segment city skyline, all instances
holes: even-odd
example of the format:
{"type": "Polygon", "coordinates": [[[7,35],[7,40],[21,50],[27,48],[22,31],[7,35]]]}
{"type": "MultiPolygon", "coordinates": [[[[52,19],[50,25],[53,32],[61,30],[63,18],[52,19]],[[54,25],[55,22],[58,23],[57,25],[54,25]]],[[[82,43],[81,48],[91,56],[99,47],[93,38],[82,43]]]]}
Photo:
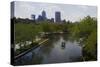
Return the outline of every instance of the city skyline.
{"type": "MultiPolygon", "coordinates": [[[[55,18],[47,18],[46,15],[47,15],[45,11],[43,10],[40,15],[38,15],[37,19],[35,14],[32,14],[31,16],[31,20],[38,21],[46,21],[44,20],[55,22],[59,22],[57,23],[62,22],[64,21],[62,20],[61,19],[61,12],[57,11],[56,13],[55,11],[55,18]]],[[[64,20],[65,20],[65,19],[64,18],[64,20]]]]}
{"type": "Polygon", "coordinates": [[[86,16],[88,16],[88,15],[92,17],[97,17],[97,7],[95,6],[89,6],[83,5],[85,6],[81,5],[75,5],[61,4],[57,4],[47,3],[43,3],[29,2],[16,1],[14,2],[15,8],[14,6],[15,11],[14,16],[18,18],[18,17],[23,18],[27,18],[31,19],[31,15],[33,14],[37,16],[36,17],[37,19],[38,15],[40,15],[43,10],[46,11],[46,15],[48,19],[53,18],[55,18],[55,12],[59,11],[60,13],[61,11],[61,20],[65,19],[67,22],[69,20],[73,22],[76,21],[78,21],[86,16]]]}

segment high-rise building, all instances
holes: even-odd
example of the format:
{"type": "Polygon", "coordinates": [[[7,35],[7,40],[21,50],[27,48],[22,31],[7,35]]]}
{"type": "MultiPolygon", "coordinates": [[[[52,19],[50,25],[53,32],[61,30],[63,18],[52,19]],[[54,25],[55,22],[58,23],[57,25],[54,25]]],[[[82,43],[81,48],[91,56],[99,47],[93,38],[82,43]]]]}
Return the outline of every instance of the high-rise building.
{"type": "Polygon", "coordinates": [[[43,21],[43,19],[41,15],[39,15],[37,19],[37,21],[43,21]]]}
{"type": "Polygon", "coordinates": [[[61,13],[59,12],[55,12],[55,22],[61,22],[61,13]]]}
{"type": "Polygon", "coordinates": [[[54,18],[51,18],[51,22],[54,22],[54,18]]]}
{"type": "Polygon", "coordinates": [[[46,13],[43,9],[42,14],[43,21],[46,20],[46,13]]]}
{"type": "Polygon", "coordinates": [[[36,21],[35,20],[35,15],[33,13],[31,16],[32,20],[36,21]]]}

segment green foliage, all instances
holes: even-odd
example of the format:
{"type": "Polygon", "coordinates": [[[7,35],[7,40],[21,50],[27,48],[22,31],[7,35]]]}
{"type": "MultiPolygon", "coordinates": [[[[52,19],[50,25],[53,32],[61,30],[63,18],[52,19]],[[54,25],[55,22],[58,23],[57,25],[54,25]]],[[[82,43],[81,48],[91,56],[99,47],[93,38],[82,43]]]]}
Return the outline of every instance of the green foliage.
{"type": "Polygon", "coordinates": [[[79,21],[81,22],[72,23],[70,24],[69,29],[70,32],[73,37],[74,39],[74,37],[79,38],[83,38],[82,44],[84,45],[83,52],[83,54],[86,60],[96,60],[97,56],[96,57],[97,53],[96,55],[97,51],[97,22],[96,18],[92,18],[89,16],[88,16],[83,19],[79,21]]]}
{"type": "Polygon", "coordinates": [[[71,26],[70,32],[72,32],[72,35],[75,36],[77,35],[79,37],[89,37],[87,36],[91,34],[90,33],[94,30],[92,29],[96,29],[97,27],[97,21],[93,18],[92,18],[89,16],[85,17],[84,19],[80,20],[80,22],[73,23],[72,28],[71,26]]]}
{"type": "Polygon", "coordinates": [[[90,35],[93,30],[94,29],[98,28],[95,26],[97,26],[97,22],[92,18],[89,16],[86,17],[82,20],[81,20],[79,25],[80,33],[83,37],[83,35],[86,36],[90,35]]]}
{"type": "Polygon", "coordinates": [[[39,24],[43,30],[43,32],[58,32],[62,31],[62,27],[64,27],[60,24],[48,22],[43,22],[39,24]]]}
{"type": "Polygon", "coordinates": [[[35,26],[34,24],[30,23],[31,24],[20,23],[16,23],[15,26],[15,41],[16,43],[21,41],[25,41],[29,40],[27,41],[34,39],[36,37],[34,36],[38,34],[38,30],[39,32],[40,30],[39,26],[35,26]]]}
{"type": "Polygon", "coordinates": [[[92,32],[91,33],[88,37],[85,42],[85,47],[83,48],[84,50],[84,52],[85,59],[92,60],[96,60],[97,56],[97,32],[95,30],[92,32]],[[86,54],[85,53],[90,55],[88,56],[89,55],[85,55],[86,54]]]}
{"type": "Polygon", "coordinates": [[[83,38],[83,42],[81,43],[83,43],[85,47],[83,49],[84,53],[86,53],[84,57],[89,60],[96,59],[96,54],[97,38],[97,22],[96,18],[93,18],[89,16],[85,17],[84,19],[82,19],[78,22],[73,22],[75,23],[70,22],[70,21],[59,24],[60,23],[56,23],[45,21],[40,22],[36,23],[34,22],[33,24],[32,21],[28,20],[29,21],[31,22],[29,23],[26,21],[26,22],[25,24],[25,20],[22,20],[22,19],[19,21],[16,19],[15,28],[15,42],[17,43],[23,41],[32,40],[30,41],[34,40],[36,35],[39,35],[39,32],[66,32],[70,33],[70,36],[71,34],[73,38],[83,38]],[[19,22],[22,21],[24,22],[19,22]],[[90,56],[92,57],[89,57],[90,56]]]}

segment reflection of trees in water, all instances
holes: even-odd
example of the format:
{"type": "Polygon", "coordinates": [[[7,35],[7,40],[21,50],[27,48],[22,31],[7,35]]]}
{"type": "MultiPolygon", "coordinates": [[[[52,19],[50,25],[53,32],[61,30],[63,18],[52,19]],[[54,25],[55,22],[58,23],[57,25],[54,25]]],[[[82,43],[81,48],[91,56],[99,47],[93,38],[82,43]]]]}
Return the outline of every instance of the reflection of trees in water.
{"type": "Polygon", "coordinates": [[[43,54],[46,55],[44,54],[48,55],[49,55],[49,54],[54,47],[52,40],[49,40],[48,42],[43,45],[40,49],[42,51],[41,54],[43,54]]]}
{"type": "Polygon", "coordinates": [[[38,64],[42,63],[43,57],[41,53],[41,55],[37,55],[35,52],[31,52],[30,55],[26,55],[16,60],[15,61],[15,65],[25,65],[34,64],[38,64]]]}
{"type": "Polygon", "coordinates": [[[54,43],[58,41],[59,41],[59,40],[61,36],[59,35],[52,35],[47,37],[49,38],[48,42],[47,42],[43,44],[42,45],[40,48],[39,54],[40,53],[43,55],[49,55],[51,51],[54,47],[54,43]]]}
{"type": "Polygon", "coordinates": [[[49,55],[49,54],[54,46],[52,43],[52,40],[49,40],[49,41],[43,44],[42,45],[39,50],[39,51],[35,53],[36,52],[32,52],[32,64],[38,64],[42,63],[43,59],[45,55],[49,55]]]}
{"type": "Polygon", "coordinates": [[[80,38],[73,37],[69,34],[65,33],[63,34],[55,34],[49,35],[47,36],[55,42],[56,41],[58,41],[62,36],[63,40],[67,41],[68,40],[69,40],[73,42],[78,39],[80,38]]]}
{"type": "Polygon", "coordinates": [[[68,34],[63,34],[61,35],[65,41],[67,41],[69,37],[68,34]]]}
{"type": "MultiPolygon", "coordinates": [[[[50,43],[52,43],[47,45],[55,46],[52,44],[55,43],[59,41],[61,44],[61,49],[64,49],[65,47],[64,45],[62,48],[62,43],[64,43],[65,45],[65,43],[68,39],[68,35],[66,34],[54,34],[48,37],[50,37],[49,40],[50,38],[50,43]]],[[[49,46],[48,47],[49,49],[49,46]]],[[[52,48],[52,47],[51,46],[51,48],[52,48]]]]}
{"type": "Polygon", "coordinates": [[[69,57],[69,58],[71,62],[74,62],[79,61],[77,62],[82,61],[82,57],[80,56],[76,57],[69,57]]]}
{"type": "Polygon", "coordinates": [[[57,34],[56,36],[52,34],[53,35],[48,35],[49,41],[43,45],[41,45],[43,46],[39,49],[42,50],[43,54],[45,54],[49,55],[49,54],[54,47],[54,44],[52,43],[54,43],[60,39],[60,38],[57,34]]]}
{"type": "Polygon", "coordinates": [[[48,35],[48,37],[50,40],[50,41],[54,42],[59,40],[59,38],[60,38],[58,34],[50,34],[52,35],[48,35]]]}
{"type": "Polygon", "coordinates": [[[34,55],[32,59],[32,64],[38,64],[42,63],[43,58],[42,54],[41,56],[37,55],[34,55]]]}
{"type": "Polygon", "coordinates": [[[74,37],[69,34],[65,35],[63,35],[64,40],[69,41],[73,43],[76,41],[77,41],[78,43],[79,39],[78,37],[74,37]]]}
{"type": "Polygon", "coordinates": [[[31,64],[32,58],[32,54],[29,56],[23,56],[20,58],[16,60],[14,61],[16,61],[15,64],[18,65],[26,65],[31,64]]]}

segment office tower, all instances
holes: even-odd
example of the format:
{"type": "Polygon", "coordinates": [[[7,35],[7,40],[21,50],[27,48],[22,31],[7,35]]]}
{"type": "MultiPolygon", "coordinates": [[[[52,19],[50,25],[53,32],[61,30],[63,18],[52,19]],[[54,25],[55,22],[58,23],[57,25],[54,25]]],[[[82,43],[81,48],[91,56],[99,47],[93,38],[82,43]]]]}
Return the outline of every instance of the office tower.
{"type": "Polygon", "coordinates": [[[40,14],[37,19],[37,21],[43,21],[43,18],[40,14]]]}
{"type": "Polygon", "coordinates": [[[55,22],[61,22],[61,13],[59,12],[55,12],[55,22]]]}
{"type": "Polygon", "coordinates": [[[43,21],[46,20],[46,13],[43,9],[42,14],[43,21]]]}
{"type": "Polygon", "coordinates": [[[51,18],[51,22],[54,22],[54,18],[51,18]]]}
{"type": "Polygon", "coordinates": [[[33,13],[31,16],[32,20],[36,21],[35,20],[35,15],[33,13]]]}

